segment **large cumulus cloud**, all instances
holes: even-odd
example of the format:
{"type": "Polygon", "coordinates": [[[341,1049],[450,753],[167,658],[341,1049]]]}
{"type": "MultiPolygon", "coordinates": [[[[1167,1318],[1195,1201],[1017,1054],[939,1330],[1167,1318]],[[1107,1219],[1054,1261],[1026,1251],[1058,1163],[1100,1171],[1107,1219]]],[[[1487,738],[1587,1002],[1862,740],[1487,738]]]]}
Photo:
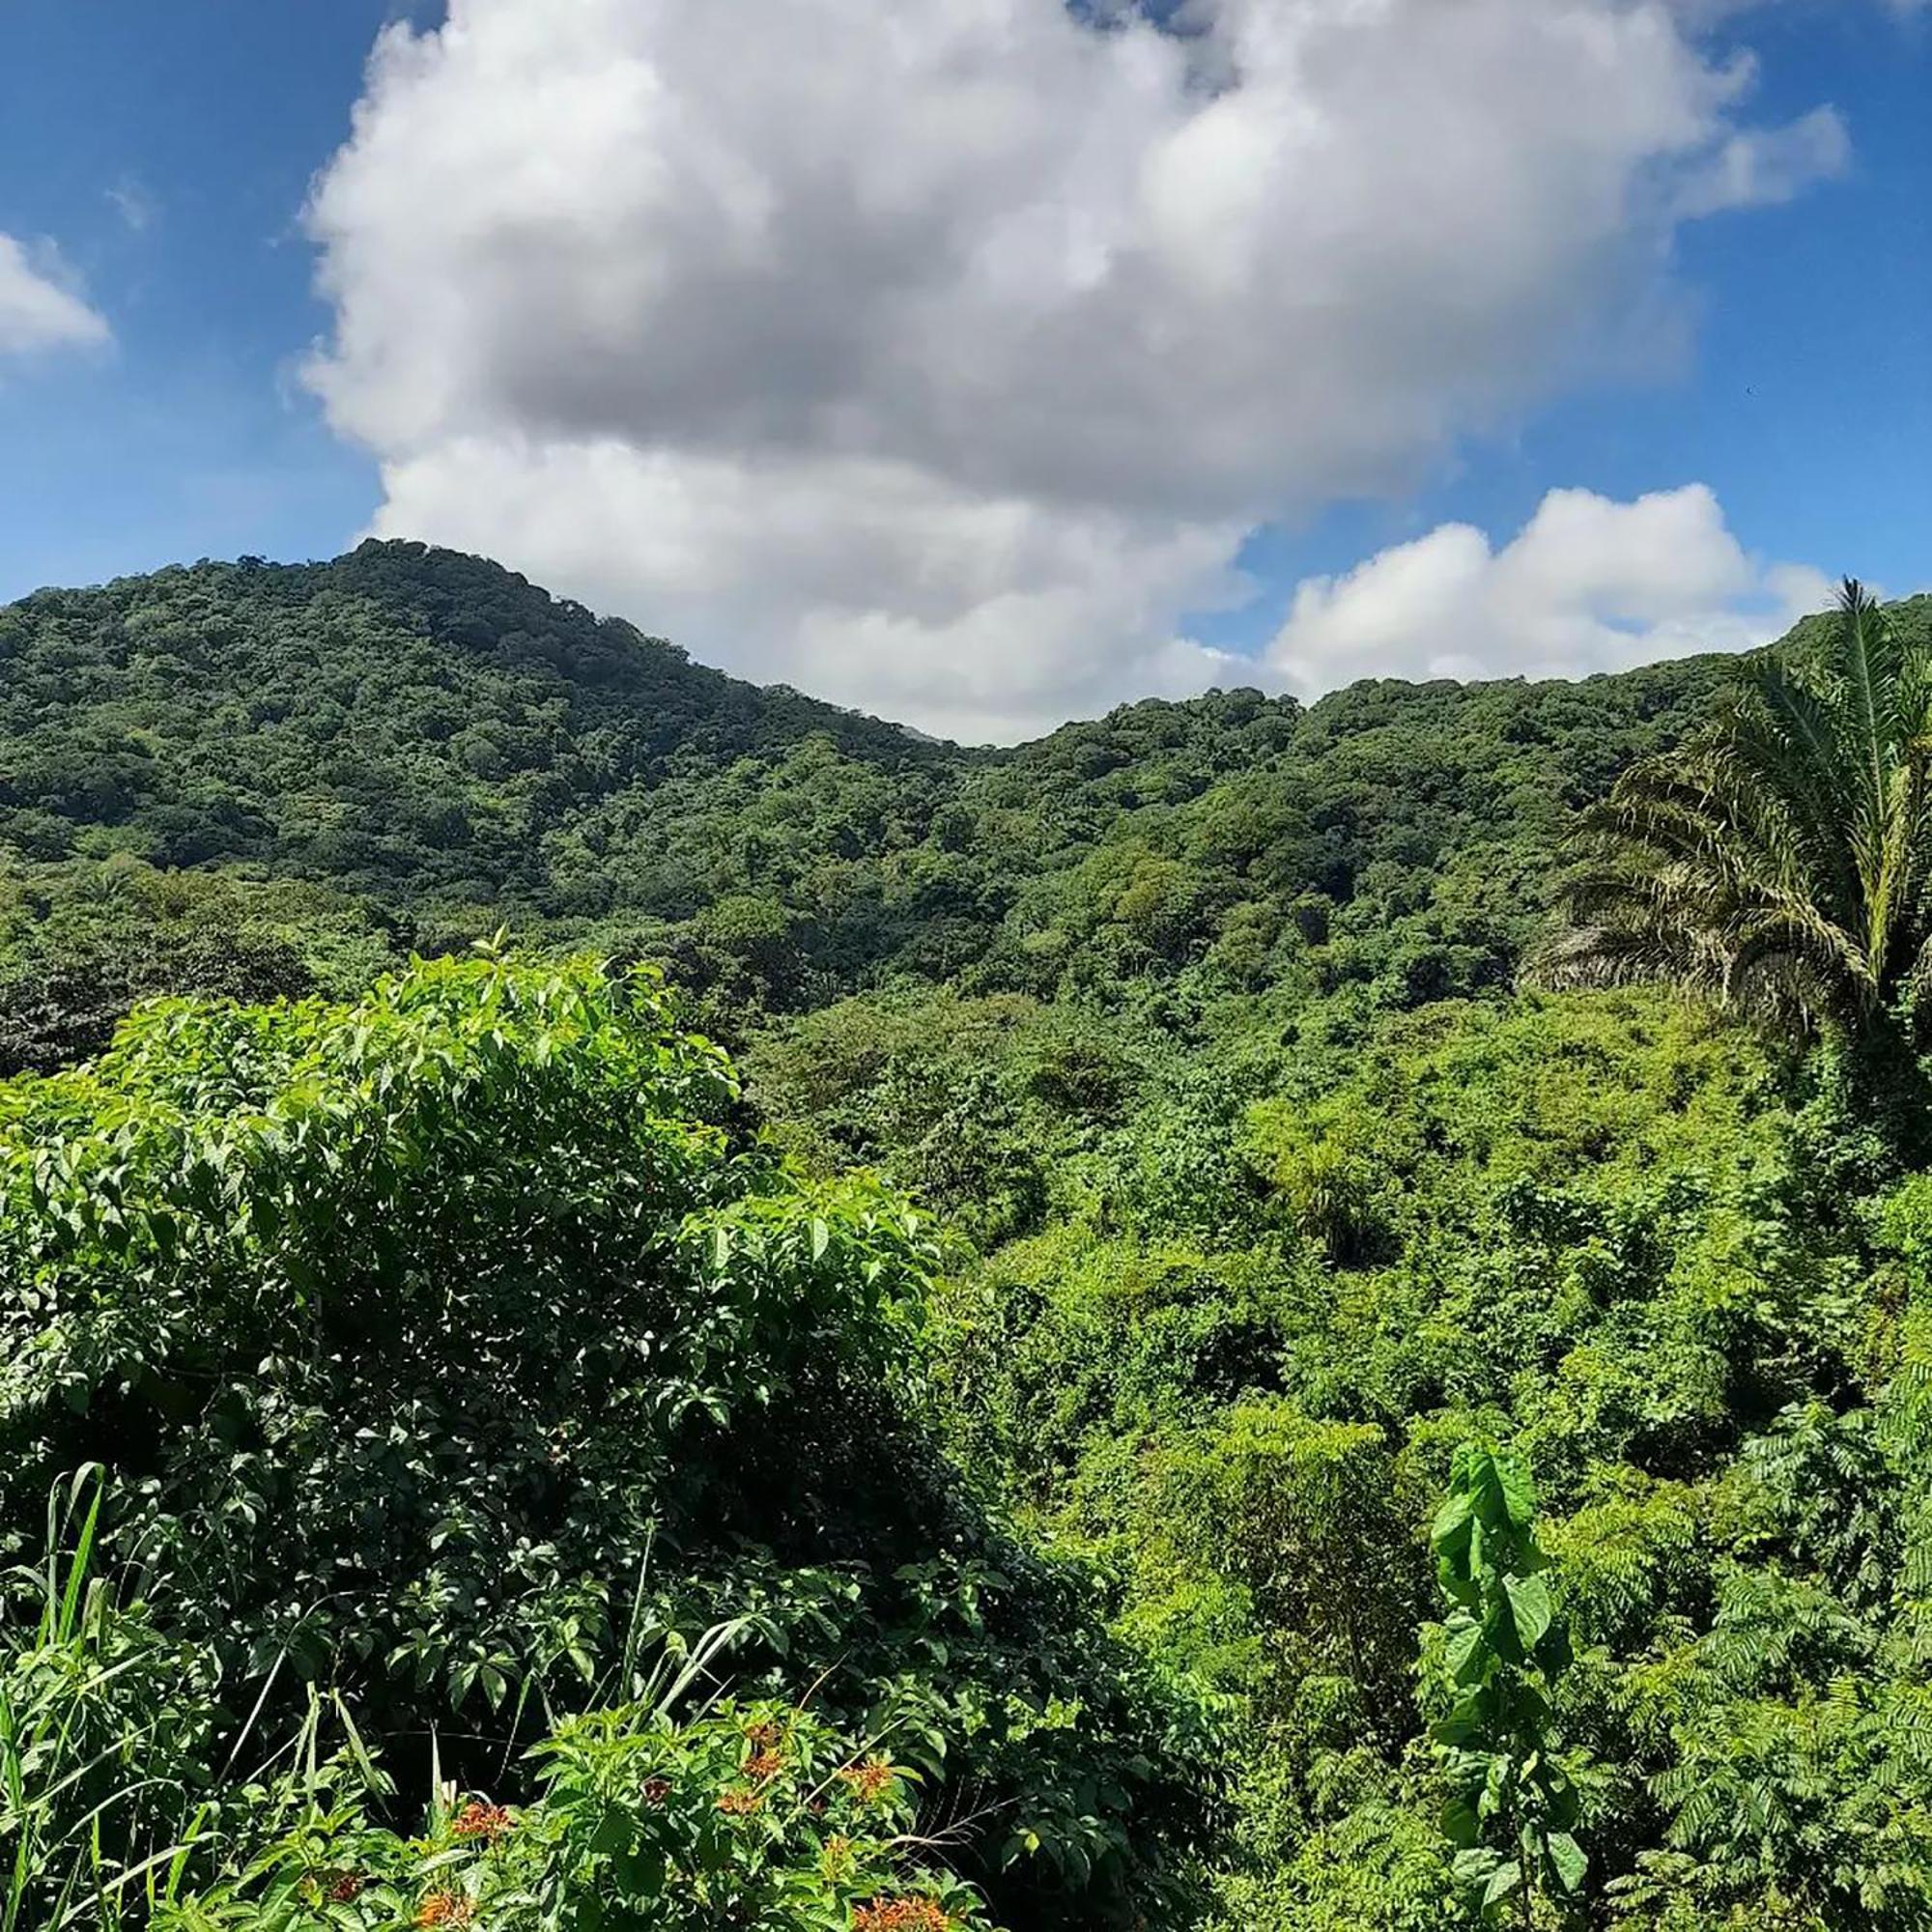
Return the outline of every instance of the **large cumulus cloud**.
{"type": "Polygon", "coordinates": [[[335,424],[379,454],[386,494],[378,527],[482,549],[728,664],[953,732],[1007,737],[1125,694],[1227,681],[1226,663],[1180,636],[1181,614],[1239,594],[1233,560],[1248,528],[1341,496],[1402,489],[1464,434],[1501,423],[1562,383],[1655,365],[1682,337],[1668,257],[1681,222],[1791,194],[1844,161],[1843,128],[1822,110],[1786,129],[1751,125],[1748,65],[1712,55],[1687,7],[1641,0],[1193,0],[1160,26],[1124,4],[1075,11],[1057,0],[455,0],[440,30],[390,29],[376,49],[352,138],[319,178],[309,214],[337,327],[309,372],[335,424]]]}

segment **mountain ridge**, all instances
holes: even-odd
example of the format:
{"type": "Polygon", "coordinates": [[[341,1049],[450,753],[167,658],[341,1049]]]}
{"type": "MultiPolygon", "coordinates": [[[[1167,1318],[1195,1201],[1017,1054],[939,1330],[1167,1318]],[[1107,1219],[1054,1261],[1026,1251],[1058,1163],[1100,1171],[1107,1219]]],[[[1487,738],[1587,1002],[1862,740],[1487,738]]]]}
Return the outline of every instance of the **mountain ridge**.
{"type": "Polygon", "coordinates": [[[326,564],[200,563],[74,590],[46,589],[0,610],[0,842],[7,894],[0,964],[20,985],[99,981],[117,1000],[174,983],[171,953],[206,957],[188,982],[212,990],[288,990],[374,951],[445,951],[495,930],[666,960],[680,979],[737,1007],[795,1010],[895,980],[1039,994],[1189,975],[1246,989],[1312,976],[1406,1001],[1501,985],[1548,905],[1567,822],[1628,762],[1683,735],[1737,661],[1711,655],[1577,681],[1364,681],[1307,705],[1248,687],[1127,704],[1013,748],[966,748],[696,664],[675,645],[546,591],[490,560],[412,543],[372,541],[326,564]],[[274,969],[232,958],[231,931],[263,929],[274,969]],[[327,956],[316,965],[317,894],[338,895],[327,956]],[[132,963],[97,943],[120,922],[144,935],[132,963]],[[274,909],[307,894],[294,923],[274,909]]]}
{"type": "MultiPolygon", "coordinates": [[[[998,761],[1015,757],[1061,735],[1145,708],[1182,710],[1230,694],[1250,692],[1308,713],[1358,691],[1478,693],[1492,688],[1589,687],[1665,664],[1715,665],[1736,662],[1742,654],[1712,652],[1660,660],[1619,669],[1538,678],[1518,674],[1474,679],[1361,677],[1309,699],[1250,685],[1216,687],[1185,697],[1128,697],[1099,713],[1064,720],[1035,736],[1007,744],[982,744],[950,739],[863,709],[816,696],[784,680],[764,684],[695,660],[685,648],[619,614],[598,612],[487,556],[411,539],[371,537],[332,558],[285,563],[248,554],[232,559],[207,558],[127,574],[86,585],[43,584],[0,606],[0,613],[37,611],[73,599],[111,598],[132,586],[232,574],[300,583],[320,576],[344,578],[343,589],[379,598],[404,588],[414,601],[388,597],[419,616],[424,633],[462,642],[462,625],[448,622],[452,586],[445,574],[456,570],[476,585],[499,584],[563,616],[666,656],[709,681],[809,712],[831,727],[840,722],[963,756],[998,761]]],[[[1910,606],[1932,600],[1923,594],[1901,602],[1910,606]]],[[[1813,620],[1801,619],[1792,636],[1813,620]]]]}

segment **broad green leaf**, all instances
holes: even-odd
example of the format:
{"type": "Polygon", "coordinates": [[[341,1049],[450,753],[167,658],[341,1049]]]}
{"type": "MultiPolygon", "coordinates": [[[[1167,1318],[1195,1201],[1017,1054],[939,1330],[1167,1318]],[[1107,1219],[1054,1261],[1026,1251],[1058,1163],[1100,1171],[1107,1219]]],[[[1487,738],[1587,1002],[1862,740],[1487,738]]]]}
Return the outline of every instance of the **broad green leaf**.
{"type": "Polygon", "coordinates": [[[1551,1627],[1553,1608],[1547,1579],[1542,1574],[1525,1577],[1504,1577],[1503,1588],[1508,1600],[1517,1636],[1525,1652],[1533,1652],[1551,1627]]]}
{"type": "Polygon", "coordinates": [[[1561,1889],[1568,1896],[1576,1896],[1579,1891],[1588,1868],[1588,1857],[1569,1832],[1557,1832],[1549,1835],[1547,1846],[1549,1861],[1561,1889]]]}
{"type": "Polygon", "coordinates": [[[1444,1647],[1444,1659],[1452,1680],[1460,1684],[1472,1681],[1481,1675],[1488,1656],[1481,1626],[1472,1622],[1465,1628],[1452,1634],[1444,1647]]]}
{"type": "Polygon", "coordinates": [[[1527,1464],[1520,1459],[1513,1456],[1498,1456],[1494,1464],[1502,1496],[1510,1523],[1518,1529],[1526,1529],[1533,1523],[1535,1516],[1535,1498],[1533,1483],[1527,1464]]]}
{"type": "Polygon", "coordinates": [[[1522,1872],[1520,1861],[1513,1860],[1500,1862],[1490,1877],[1483,1893],[1481,1903],[1486,1912],[1493,1906],[1514,1895],[1522,1886],[1522,1872]]]}
{"type": "Polygon", "coordinates": [[[1464,1795],[1457,1794],[1445,1802],[1439,1814],[1442,1833],[1452,1845],[1463,1848],[1471,1848],[1477,1844],[1481,1831],[1481,1821],[1474,1806],[1464,1795]]]}
{"type": "Polygon", "coordinates": [[[1472,1498],[1465,1492],[1457,1492],[1450,1495],[1440,1508],[1432,1528],[1432,1544],[1439,1551],[1461,1548],[1466,1541],[1465,1530],[1472,1514],[1472,1498]]]}

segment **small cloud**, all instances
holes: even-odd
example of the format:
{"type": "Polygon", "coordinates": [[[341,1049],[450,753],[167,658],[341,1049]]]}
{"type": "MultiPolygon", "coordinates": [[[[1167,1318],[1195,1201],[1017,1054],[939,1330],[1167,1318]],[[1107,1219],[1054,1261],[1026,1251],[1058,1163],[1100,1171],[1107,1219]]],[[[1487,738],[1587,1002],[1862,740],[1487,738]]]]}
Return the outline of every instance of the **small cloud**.
{"type": "Polygon", "coordinates": [[[1829,602],[1831,584],[1820,572],[1802,565],[1758,563],[1739,546],[1711,489],[1695,484],[1621,502],[1582,490],[1552,490],[1522,530],[1498,550],[1473,526],[1446,525],[1416,540],[1382,551],[1344,576],[1305,580],[1269,655],[1271,667],[1293,689],[1312,696],[1366,677],[1458,678],[1581,676],[1700,652],[1747,650],[1774,639],[1801,615],[1829,602]]]}
{"type": "Polygon", "coordinates": [[[15,238],[0,232],[0,355],[20,355],[62,348],[99,346],[112,339],[108,323],[77,291],[72,276],[52,242],[40,242],[31,250],[15,238]]]}
{"type": "Polygon", "coordinates": [[[1724,210],[1779,205],[1790,201],[1817,182],[1843,177],[1853,154],[1848,129],[1836,109],[1828,105],[1816,109],[1780,128],[1741,130],[1722,142],[1707,162],[1681,185],[1676,211],[1690,220],[1724,210]]]}
{"type": "Polygon", "coordinates": [[[159,213],[159,204],[139,180],[128,175],[104,191],[104,197],[113,207],[127,228],[136,234],[144,232],[154,224],[159,213]]]}

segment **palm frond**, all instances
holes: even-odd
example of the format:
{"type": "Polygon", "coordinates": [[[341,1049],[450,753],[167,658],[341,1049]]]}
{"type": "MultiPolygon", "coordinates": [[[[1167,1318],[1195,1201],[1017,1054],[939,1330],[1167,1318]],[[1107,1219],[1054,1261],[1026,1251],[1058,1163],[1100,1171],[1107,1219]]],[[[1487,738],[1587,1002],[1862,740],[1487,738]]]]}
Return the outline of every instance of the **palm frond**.
{"type": "Polygon", "coordinates": [[[1839,626],[1837,657],[1848,713],[1857,730],[1856,750],[1861,783],[1866,789],[1863,803],[1874,820],[1882,815],[1888,774],[1887,748],[1899,742],[1900,723],[1897,713],[1898,656],[1894,639],[1878,605],[1857,581],[1847,578],[1842,584],[1838,603],[1839,626]]]}
{"type": "Polygon", "coordinates": [[[1808,1030],[1831,1022],[1856,1031],[1911,1004],[1932,979],[1932,647],[1905,644],[1866,591],[1846,581],[1829,651],[1809,667],[1770,660],[1752,666],[1705,731],[1671,753],[1638,762],[1620,776],[1606,798],[1578,817],[1565,894],[1571,924],[1533,954],[1527,976],[1548,985],[1607,985],[1653,979],[1808,1030]]]}

